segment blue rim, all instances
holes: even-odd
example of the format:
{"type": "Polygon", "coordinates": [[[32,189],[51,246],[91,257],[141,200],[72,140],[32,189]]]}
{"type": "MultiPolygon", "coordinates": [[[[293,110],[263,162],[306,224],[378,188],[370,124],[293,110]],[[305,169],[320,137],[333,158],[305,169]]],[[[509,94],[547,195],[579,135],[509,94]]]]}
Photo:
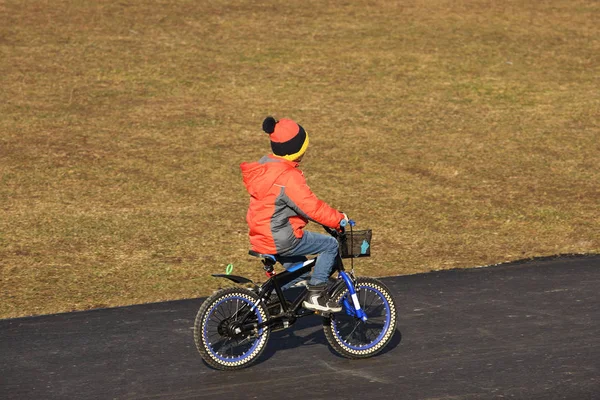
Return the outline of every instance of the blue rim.
{"type": "MultiPolygon", "coordinates": [[[[208,341],[207,332],[207,326],[205,323],[203,329],[203,334],[204,342],[207,346],[206,347],[215,358],[224,362],[230,363],[240,361],[247,357],[248,354],[252,354],[258,345],[260,341],[260,336],[263,332],[262,328],[259,332],[259,335],[255,341],[251,348],[238,357],[232,358],[223,357],[214,350],[211,345],[208,341]]],[[[208,313],[207,321],[211,316],[215,309],[221,304],[226,301],[235,300],[237,299],[253,307],[253,303],[247,299],[243,297],[237,296],[233,296],[224,298],[217,303],[212,306],[208,313]]],[[[254,307],[254,313],[258,319],[258,323],[262,323],[262,318],[259,311],[254,307]]]]}
{"type": "MultiPolygon", "coordinates": [[[[391,312],[389,303],[386,298],[381,291],[369,286],[359,286],[362,290],[368,289],[376,293],[382,301],[385,307],[386,311],[386,317],[384,325],[380,333],[377,338],[366,346],[356,346],[352,345],[342,338],[337,330],[337,321],[333,320],[333,332],[340,340],[347,347],[354,350],[361,351],[367,350],[375,346],[382,340],[389,328],[391,321],[391,312]]],[[[348,294],[346,294],[342,299],[346,298],[348,294]]]]}

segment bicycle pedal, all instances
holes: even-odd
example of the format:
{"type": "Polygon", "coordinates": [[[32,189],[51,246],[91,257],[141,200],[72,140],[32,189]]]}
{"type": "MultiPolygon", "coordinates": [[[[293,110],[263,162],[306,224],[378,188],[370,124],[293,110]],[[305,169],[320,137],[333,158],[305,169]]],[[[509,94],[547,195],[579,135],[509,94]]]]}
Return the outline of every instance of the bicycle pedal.
{"type": "Polygon", "coordinates": [[[315,310],[314,313],[317,315],[327,318],[332,317],[330,316],[334,313],[326,311],[315,310]]]}

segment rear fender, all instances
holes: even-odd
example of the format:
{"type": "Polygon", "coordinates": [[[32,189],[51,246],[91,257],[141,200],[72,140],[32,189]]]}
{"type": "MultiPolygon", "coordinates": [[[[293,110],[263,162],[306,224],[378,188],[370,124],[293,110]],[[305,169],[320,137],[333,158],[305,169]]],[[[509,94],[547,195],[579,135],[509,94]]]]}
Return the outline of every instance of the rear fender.
{"type": "Polygon", "coordinates": [[[253,281],[247,278],[241,276],[226,274],[212,274],[213,277],[223,278],[228,279],[238,284],[250,283],[254,283],[253,281]]]}

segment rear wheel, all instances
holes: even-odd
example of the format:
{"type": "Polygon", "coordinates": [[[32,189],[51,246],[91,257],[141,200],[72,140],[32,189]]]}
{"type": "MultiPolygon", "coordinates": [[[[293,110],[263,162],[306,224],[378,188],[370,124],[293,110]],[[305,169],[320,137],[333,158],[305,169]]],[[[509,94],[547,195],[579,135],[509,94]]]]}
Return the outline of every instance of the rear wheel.
{"type": "Polygon", "coordinates": [[[329,343],[336,352],[344,357],[353,359],[370,357],[380,352],[391,340],[396,330],[397,318],[396,306],[388,288],[377,279],[372,278],[358,277],[356,284],[357,298],[361,307],[367,316],[367,321],[363,321],[357,317],[353,301],[346,286],[342,286],[331,296],[332,300],[343,307],[342,312],[334,314],[324,320],[324,332],[329,343]]]}
{"type": "Polygon", "coordinates": [[[214,368],[222,370],[230,370],[244,368],[255,362],[264,350],[270,333],[267,327],[259,328],[255,326],[267,320],[268,314],[263,302],[259,302],[259,297],[250,290],[241,288],[228,288],[219,291],[207,298],[200,308],[195,321],[194,330],[194,338],[197,349],[205,362],[214,368]],[[254,329],[248,331],[247,327],[254,325],[254,329]]]}

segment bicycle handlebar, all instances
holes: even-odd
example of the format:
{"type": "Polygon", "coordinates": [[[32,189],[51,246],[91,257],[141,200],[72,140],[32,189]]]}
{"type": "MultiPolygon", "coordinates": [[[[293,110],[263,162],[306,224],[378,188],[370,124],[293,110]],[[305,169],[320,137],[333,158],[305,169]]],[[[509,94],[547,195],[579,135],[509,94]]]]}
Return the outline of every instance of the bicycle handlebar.
{"type": "Polygon", "coordinates": [[[339,232],[335,229],[330,228],[326,226],[322,225],[326,232],[330,234],[332,236],[337,238],[340,233],[344,233],[345,231],[345,227],[349,225],[351,227],[355,227],[356,223],[353,219],[345,220],[345,219],[340,221],[340,230],[339,232]]]}

